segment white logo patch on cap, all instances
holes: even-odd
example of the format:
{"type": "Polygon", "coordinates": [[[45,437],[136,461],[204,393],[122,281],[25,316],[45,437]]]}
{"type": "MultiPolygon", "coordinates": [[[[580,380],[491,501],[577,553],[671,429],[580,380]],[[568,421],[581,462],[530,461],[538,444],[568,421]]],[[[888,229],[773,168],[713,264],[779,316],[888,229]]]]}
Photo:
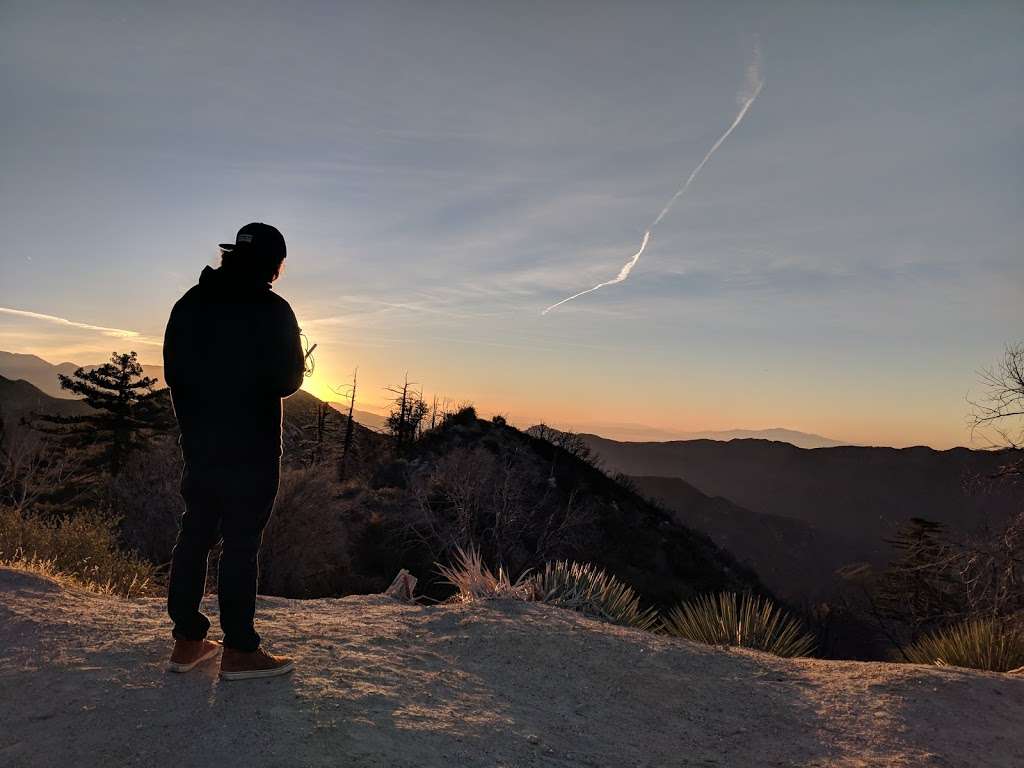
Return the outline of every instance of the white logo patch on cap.
{"type": "Polygon", "coordinates": [[[252,243],[253,236],[249,234],[239,234],[237,237],[237,243],[252,243]]]}

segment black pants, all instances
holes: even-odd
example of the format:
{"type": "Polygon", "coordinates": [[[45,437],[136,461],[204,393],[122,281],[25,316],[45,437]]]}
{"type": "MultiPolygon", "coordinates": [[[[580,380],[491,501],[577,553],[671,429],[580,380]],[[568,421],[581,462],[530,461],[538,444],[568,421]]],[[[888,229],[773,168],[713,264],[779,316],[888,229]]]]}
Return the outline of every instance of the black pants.
{"type": "Polygon", "coordinates": [[[218,577],[220,621],[226,647],[244,651],[255,651],[261,640],[254,627],[254,621],[258,574],[258,556],[263,530],[271,515],[279,483],[280,461],[275,457],[271,460],[224,466],[186,464],[181,483],[181,492],[186,505],[172,557],[168,598],[168,612],[174,624],[173,636],[178,639],[200,640],[206,637],[211,621],[199,611],[206,582],[208,556],[211,548],[223,538],[218,577]]]}

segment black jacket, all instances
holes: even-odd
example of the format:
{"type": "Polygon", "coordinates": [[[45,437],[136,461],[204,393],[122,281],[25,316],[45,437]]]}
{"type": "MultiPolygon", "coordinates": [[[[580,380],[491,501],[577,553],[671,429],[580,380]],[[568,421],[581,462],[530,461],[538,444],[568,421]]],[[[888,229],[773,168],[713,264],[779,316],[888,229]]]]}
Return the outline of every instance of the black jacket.
{"type": "Polygon", "coordinates": [[[222,465],[281,456],[282,399],[294,393],[302,384],[304,363],[299,327],[289,304],[270,290],[270,286],[224,268],[204,268],[197,283],[172,308],[164,338],[164,372],[181,432],[181,447],[187,463],[222,465]]]}

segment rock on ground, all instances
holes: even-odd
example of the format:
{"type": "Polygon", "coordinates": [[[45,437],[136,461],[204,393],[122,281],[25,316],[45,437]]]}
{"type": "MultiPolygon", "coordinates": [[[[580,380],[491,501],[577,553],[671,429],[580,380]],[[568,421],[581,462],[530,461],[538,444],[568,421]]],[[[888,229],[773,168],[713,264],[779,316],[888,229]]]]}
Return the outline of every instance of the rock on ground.
{"type": "Polygon", "coordinates": [[[616,766],[1024,766],[1024,680],[1011,676],[910,665],[781,659],[753,652],[717,649],[607,625],[549,606],[508,602],[432,607],[405,605],[381,596],[303,601],[260,599],[259,627],[273,650],[295,656],[299,668],[291,677],[223,684],[215,662],[183,676],[163,671],[170,641],[161,599],[118,600],[74,589],[32,574],[0,568],[0,765],[7,766],[346,766],[616,766]]]}

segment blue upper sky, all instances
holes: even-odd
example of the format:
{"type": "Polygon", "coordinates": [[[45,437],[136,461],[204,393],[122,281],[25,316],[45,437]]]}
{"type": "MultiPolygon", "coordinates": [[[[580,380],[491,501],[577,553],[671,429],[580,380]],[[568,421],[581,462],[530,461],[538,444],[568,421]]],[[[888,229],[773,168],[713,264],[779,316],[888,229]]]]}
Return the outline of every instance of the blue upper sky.
{"type": "MultiPolygon", "coordinates": [[[[1018,3],[644,3],[549,2],[208,4],[9,2],[0,6],[2,307],[132,332],[143,360],[159,360],[158,341],[170,306],[241,224],[257,219],[278,225],[290,243],[287,270],[276,289],[289,298],[320,355],[314,392],[344,381],[359,364],[369,404],[407,370],[424,388],[526,421],[542,418],[572,426],[620,420],[680,429],[787,426],[859,442],[966,444],[964,396],[976,386],[976,372],[1022,334],[1021,190],[1024,8],[1018,3]],[[765,87],[748,114],[659,227],[629,279],[540,316],[544,306],[616,275],[661,207],[731,122],[755,46],[760,46],[765,87]]],[[[96,330],[0,311],[0,348],[89,363],[130,343],[96,330]]]]}

